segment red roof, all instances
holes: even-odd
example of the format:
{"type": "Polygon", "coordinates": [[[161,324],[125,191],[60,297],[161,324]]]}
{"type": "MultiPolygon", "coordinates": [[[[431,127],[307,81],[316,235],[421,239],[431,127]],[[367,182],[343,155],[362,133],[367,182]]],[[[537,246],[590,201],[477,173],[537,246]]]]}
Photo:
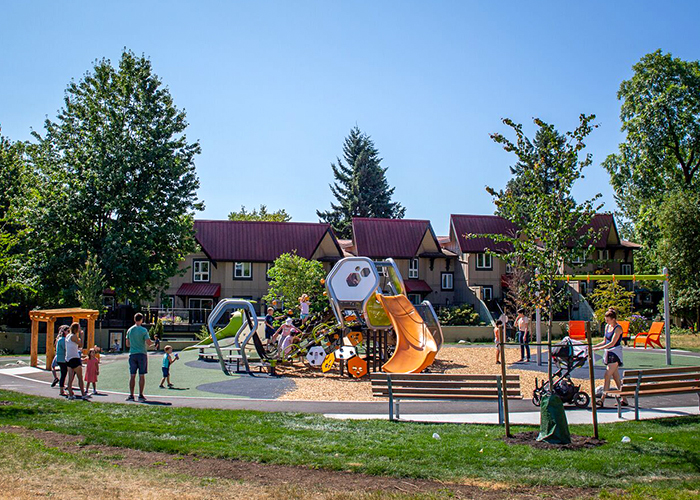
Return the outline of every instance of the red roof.
{"type": "Polygon", "coordinates": [[[615,226],[615,231],[616,229],[613,214],[605,213],[603,214],[595,214],[591,220],[591,223],[585,226],[580,230],[578,231],[578,235],[582,235],[589,231],[592,228],[597,237],[591,242],[596,249],[603,249],[607,247],[611,229],[615,226]]]}
{"type": "Polygon", "coordinates": [[[221,285],[217,283],[186,283],[181,285],[176,293],[177,296],[206,297],[220,297],[221,285]]]}
{"type": "Polygon", "coordinates": [[[405,288],[407,293],[428,293],[432,292],[432,288],[423,280],[417,279],[409,279],[404,281],[405,288]]]}
{"type": "Polygon", "coordinates": [[[353,234],[355,246],[355,253],[359,256],[374,258],[390,258],[406,259],[416,257],[426,231],[429,231],[439,252],[440,246],[428,220],[392,219],[368,218],[353,218],[353,234]]]}
{"type": "Polygon", "coordinates": [[[513,223],[499,216],[491,215],[463,215],[453,214],[451,217],[451,225],[454,229],[458,243],[462,253],[480,253],[488,250],[500,253],[507,253],[512,251],[512,244],[505,242],[496,242],[490,238],[466,238],[465,234],[495,234],[515,237],[517,228],[513,223]]]}
{"type": "Polygon", "coordinates": [[[216,261],[271,262],[284,253],[296,252],[300,256],[310,260],[327,233],[330,234],[337,250],[337,257],[341,258],[343,253],[329,224],[317,223],[244,221],[223,221],[199,220],[194,223],[196,240],[210,259],[216,261]]]}

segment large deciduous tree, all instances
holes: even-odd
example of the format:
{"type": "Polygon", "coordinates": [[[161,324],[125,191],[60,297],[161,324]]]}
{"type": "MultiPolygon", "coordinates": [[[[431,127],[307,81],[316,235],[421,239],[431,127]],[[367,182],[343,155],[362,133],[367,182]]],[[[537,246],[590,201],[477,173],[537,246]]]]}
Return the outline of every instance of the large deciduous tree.
{"type": "Polygon", "coordinates": [[[624,143],[620,144],[618,153],[610,155],[603,164],[610,176],[620,210],[629,223],[626,229],[629,235],[644,245],[643,251],[636,253],[638,271],[657,272],[664,262],[660,262],[657,252],[660,239],[655,215],[661,203],[669,194],[678,190],[689,190],[697,192],[700,187],[700,63],[696,61],[685,61],[659,50],[645,56],[633,67],[634,73],[630,79],[622,82],[617,96],[622,102],[621,109],[622,131],[627,135],[624,143]]]}
{"type": "Polygon", "coordinates": [[[107,282],[120,299],[128,299],[137,304],[150,299],[167,284],[168,277],[178,274],[178,262],[194,249],[193,212],[203,207],[197,200],[196,191],[199,185],[194,160],[201,148],[198,142],[189,142],[185,134],[187,123],[184,111],[176,107],[168,89],[153,71],[150,60],[125,49],[116,68],[108,59],[101,60],[78,81],[72,81],[65,90],[64,107],[59,111],[56,121],[46,119],[44,135],[35,134],[36,142],[31,155],[41,178],[40,190],[44,196],[38,197],[27,222],[31,228],[32,248],[30,263],[45,303],[75,303],[77,288],[73,278],[76,270],[83,268],[90,254],[98,262],[107,282]]]}
{"type": "Polygon", "coordinates": [[[351,225],[353,217],[388,218],[403,218],[406,209],[399,203],[391,200],[395,189],[390,187],[386,178],[387,167],[382,166],[378,151],[370,137],[355,126],[345,140],[343,147],[343,159],[338,158],[336,163],[331,164],[336,183],[330,186],[337,203],[331,203],[331,210],[316,212],[321,221],[329,223],[341,238],[352,238],[351,225]]]}

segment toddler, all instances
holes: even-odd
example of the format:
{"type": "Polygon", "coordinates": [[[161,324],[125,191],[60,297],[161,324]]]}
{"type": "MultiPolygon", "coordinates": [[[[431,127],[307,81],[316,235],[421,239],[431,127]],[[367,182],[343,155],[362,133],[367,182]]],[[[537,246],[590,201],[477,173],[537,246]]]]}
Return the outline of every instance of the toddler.
{"type": "Polygon", "coordinates": [[[167,381],[168,388],[172,388],[174,387],[170,380],[170,369],[171,365],[179,359],[178,353],[174,355],[176,356],[171,356],[172,351],[172,347],[169,345],[165,345],[162,366],[162,371],[163,377],[159,386],[160,388],[164,388],[163,384],[167,381]]]}
{"type": "Polygon", "coordinates": [[[94,348],[90,348],[88,352],[86,362],[85,381],[87,386],[85,391],[89,391],[90,383],[93,387],[93,395],[97,395],[98,393],[96,388],[96,384],[98,379],[99,371],[99,365],[100,361],[94,348]]]}

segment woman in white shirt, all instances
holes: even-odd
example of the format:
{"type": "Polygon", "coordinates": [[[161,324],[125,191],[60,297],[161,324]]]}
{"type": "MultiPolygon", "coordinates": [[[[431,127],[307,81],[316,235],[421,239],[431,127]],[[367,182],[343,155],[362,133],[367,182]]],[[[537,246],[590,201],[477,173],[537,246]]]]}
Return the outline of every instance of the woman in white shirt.
{"type": "Polygon", "coordinates": [[[70,332],[67,336],[65,341],[66,349],[66,360],[68,367],[68,383],[67,387],[68,393],[68,399],[75,399],[73,391],[73,382],[76,375],[81,392],[82,400],[88,397],[85,390],[82,372],[82,354],[81,349],[82,341],[80,337],[80,327],[78,323],[73,323],[70,328],[70,332]]]}
{"type": "Polygon", "coordinates": [[[529,345],[530,337],[529,326],[530,322],[528,317],[525,314],[525,309],[519,309],[516,321],[517,336],[517,340],[520,344],[521,356],[520,362],[524,361],[529,362],[530,360],[530,349],[529,345]],[[527,351],[527,357],[524,355],[527,351]]]}

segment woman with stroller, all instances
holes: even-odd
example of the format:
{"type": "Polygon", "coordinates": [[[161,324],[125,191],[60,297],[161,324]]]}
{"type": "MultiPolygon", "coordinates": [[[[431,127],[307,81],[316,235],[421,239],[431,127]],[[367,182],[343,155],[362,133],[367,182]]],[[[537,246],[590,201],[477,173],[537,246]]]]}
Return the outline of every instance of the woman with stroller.
{"type": "MultiPolygon", "coordinates": [[[[622,385],[619,371],[619,367],[623,366],[622,359],[622,326],[618,324],[616,312],[614,308],[609,308],[605,314],[605,321],[606,325],[603,341],[593,346],[593,350],[604,350],[604,355],[603,359],[606,366],[606,371],[604,377],[604,383],[602,396],[598,399],[597,404],[598,408],[603,408],[606,394],[610,388],[611,378],[615,381],[618,391],[622,385]]],[[[622,398],[621,405],[626,407],[628,404],[626,398],[622,398]]]]}

